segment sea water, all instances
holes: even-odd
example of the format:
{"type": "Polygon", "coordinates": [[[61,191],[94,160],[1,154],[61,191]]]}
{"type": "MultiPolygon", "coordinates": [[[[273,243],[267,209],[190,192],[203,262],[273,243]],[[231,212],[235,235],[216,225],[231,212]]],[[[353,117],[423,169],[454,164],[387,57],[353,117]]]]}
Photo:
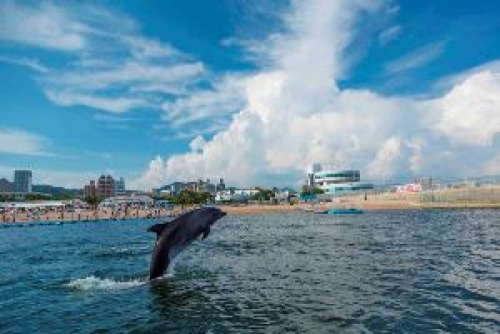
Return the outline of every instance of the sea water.
{"type": "Polygon", "coordinates": [[[500,332],[500,211],[478,210],[435,211],[392,211],[343,216],[304,214],[237,215],[225,217],[214,226],[208,239],[197,242],[181,254],[165,278],[151,283],[147,281],[150,256],[156,238],[146,231],[153,221],[142,220],[128,221],[91,222],[68,225],[0,228],[0,333],[49,332],[53,333],[126,332],[227,333],[291,332],[312,333],[347,332],[500,332]]]}

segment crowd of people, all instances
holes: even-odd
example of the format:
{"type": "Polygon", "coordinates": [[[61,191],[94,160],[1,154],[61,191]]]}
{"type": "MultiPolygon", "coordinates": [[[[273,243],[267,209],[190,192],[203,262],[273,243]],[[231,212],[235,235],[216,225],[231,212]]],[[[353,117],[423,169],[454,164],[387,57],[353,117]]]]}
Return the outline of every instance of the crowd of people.
{"type": "Polygon", "coordinates": [[[110,207],[99,207],[93,208],[89,206],[81,206],[65,205],[63,206],[35,206],[31,207],[21,206],[6,207],[0,208],[0,218],[2,223],[17,222],[44,221],[85,220],[116,219],[149,218],[159,218],[163,216],[167,216],[171,214],[171,210],[165,208],[152,206],[130,205],[122,205],[110,207]]]}

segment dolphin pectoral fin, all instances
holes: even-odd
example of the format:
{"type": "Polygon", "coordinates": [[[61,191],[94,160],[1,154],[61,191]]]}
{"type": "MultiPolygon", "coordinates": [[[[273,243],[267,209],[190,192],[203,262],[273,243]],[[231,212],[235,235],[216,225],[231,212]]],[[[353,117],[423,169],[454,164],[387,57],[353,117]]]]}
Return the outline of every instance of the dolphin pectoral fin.
{"type": "Polygon", "coordinates": [[[148,232],[153,232],[157,234],[157,240],[167,226],[167,223],[159,223],[161,224],[156,224],[148,228],[148,232]]]}
{"type": "Polygon", "coordinates": [[[203,231],[203,235],[201,240],[204,240],[207,236],[208,238],[208,236],[210,232],[210,227],[208,227],[203,231]]]}

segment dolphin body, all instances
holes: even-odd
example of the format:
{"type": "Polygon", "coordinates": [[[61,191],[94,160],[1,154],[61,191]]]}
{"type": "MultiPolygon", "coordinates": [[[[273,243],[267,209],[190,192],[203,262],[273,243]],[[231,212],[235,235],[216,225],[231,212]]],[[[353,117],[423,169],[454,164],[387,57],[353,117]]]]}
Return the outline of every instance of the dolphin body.
{"type": "Polygon", "coordinates": [[[210,232],[210,226],[218,220],[226,215],[226,213],[217,208],[211,207],[204,207],[186,213],[178,217],[171,222],[158,224],[151,226],[148,231],[157,233],[157,241],[152,254],[149,279],[152,280],[163,275],[166,270],[175,257],[179,253],[188,246],[202,234],[202,240],[206,238],[210,232]]]}

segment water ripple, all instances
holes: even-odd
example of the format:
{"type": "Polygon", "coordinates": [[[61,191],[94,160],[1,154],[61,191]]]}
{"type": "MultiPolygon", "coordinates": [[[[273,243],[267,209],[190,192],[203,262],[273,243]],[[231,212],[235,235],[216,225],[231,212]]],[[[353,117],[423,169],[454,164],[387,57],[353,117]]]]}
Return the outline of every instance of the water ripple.
{"type": "Polygon", "coordinates": [[[297,214],[228,216],[215,225],[208,239],[195,243],[177,258],[166,278],[152,282],[147,281],[150,253],[155,240],[147,231],[151,221],[135,221],[3,229],[0,234],[0,332],[130,332],[277,333],[300,332],[318,333],[345,332],[500,332],[500,211],[443,210],[415,211],[378,212],[349,217],[297,214]]]}

